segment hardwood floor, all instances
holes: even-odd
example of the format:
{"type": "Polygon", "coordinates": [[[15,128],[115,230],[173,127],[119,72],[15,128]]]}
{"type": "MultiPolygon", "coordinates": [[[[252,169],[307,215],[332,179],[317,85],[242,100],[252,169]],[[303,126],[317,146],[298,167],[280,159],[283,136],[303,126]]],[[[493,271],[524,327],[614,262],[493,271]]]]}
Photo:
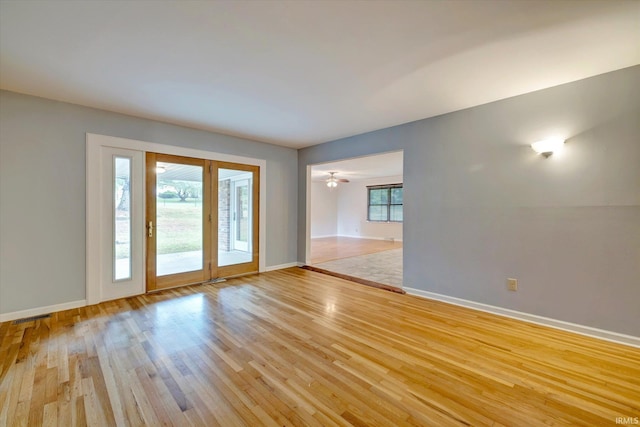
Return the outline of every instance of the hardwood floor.
{"type": "Polygon", "coordinates": [[[0,425],[72,425],[333,426],[416,426],[492,425],[497,426],[572,425],[597,426],[616,425],[616,417],[640,416],[640,349],[611,343],[430,300],[378,290],[298,268],[293,268],[229,280],[225,283],[181,288],[55,313],[49,318],[15,325],[8,322],[0,324],[0,425]]]}
{"type": "Polygon", "coordinates": [[[402,242],[371,239],[364,239],[344,237],[327,237],[325,238],[317,238],[311,239],[310,251],[311,255],[311,264],[321,263],[332,260],[351,257],[379,252],[392,249],[398,249],[403,247],[402,242]]]}

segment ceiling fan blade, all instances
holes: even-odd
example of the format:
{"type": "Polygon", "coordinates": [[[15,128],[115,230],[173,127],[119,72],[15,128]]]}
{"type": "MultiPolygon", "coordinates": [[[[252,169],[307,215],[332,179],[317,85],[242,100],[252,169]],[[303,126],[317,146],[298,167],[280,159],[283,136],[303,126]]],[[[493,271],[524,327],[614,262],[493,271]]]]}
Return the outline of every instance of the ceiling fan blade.
{"type": "Polygon", "coordinates": [[[341,178],[336,178],[335,176],[336,172],[329,172],[330,177],[326,179],[326,182],[344,183],[348,183],[349,181],[349,180],[341,178]]]}

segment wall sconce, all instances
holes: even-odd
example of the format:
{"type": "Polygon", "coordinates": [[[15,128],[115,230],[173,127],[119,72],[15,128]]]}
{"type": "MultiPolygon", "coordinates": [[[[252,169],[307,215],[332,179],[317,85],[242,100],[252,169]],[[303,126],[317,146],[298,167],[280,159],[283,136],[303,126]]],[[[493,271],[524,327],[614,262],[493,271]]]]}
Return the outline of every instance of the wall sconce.
{"type": "Polygon", "coordinates": [[[565,140],[559,137],[555,137],[539,141],[531,144],[531,148],[537,153],[547,157],[558,151],[563,147],[565,140]]]}

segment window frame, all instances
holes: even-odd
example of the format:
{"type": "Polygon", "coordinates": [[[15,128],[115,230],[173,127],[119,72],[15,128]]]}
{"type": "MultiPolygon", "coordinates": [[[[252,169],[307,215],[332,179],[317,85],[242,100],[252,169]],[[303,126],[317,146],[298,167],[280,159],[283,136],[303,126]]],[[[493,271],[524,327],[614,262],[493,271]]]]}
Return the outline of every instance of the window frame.
{"type": "Polygon", "coordinates": [[[404,220],[391,220],[391,206],[402,206],[403,219],[404,217],[404,190],[402,193],[403,199],[403,203],[392,203],[391,193],[393,189],[399,188],[403,190],[403,183],[397,183],[393,184],[373,185],[367,187],[367,222],[384,223],[402,223],[404,220]],[[387,190],[387,204],[371,204],[371,190],[387,190]],[[371,206],[386,206],[386,220],[376,220],[370,218],[370,210],[371,206]]]}

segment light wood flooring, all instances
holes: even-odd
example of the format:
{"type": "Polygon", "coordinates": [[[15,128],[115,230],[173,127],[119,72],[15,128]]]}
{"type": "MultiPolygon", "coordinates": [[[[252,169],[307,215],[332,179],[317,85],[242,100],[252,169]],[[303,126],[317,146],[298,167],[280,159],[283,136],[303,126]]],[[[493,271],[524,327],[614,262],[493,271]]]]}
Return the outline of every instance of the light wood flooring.
{"type": "Polygon", "coordinates": [[[317,238],[311,239],[310,250],[310,258],[311,264],[316,264],[338,259],[370,254],[388,250],[402,248],[402,242],[371,239],[364,239],[345,237],[327,237],[325,238],[317,238]]]}
{"type": "Polygon", "coordinates": [[[18,324],[0,323],[0,425],[117,426],[137,425],[258,426],[457,426],[616,425],[616,417],[640,416],[640,349],[611,343],[430,300],[383,291],[297,268],[233,279],[221,284],[185,287],[56,313],[50,318],[18,324]]]}

